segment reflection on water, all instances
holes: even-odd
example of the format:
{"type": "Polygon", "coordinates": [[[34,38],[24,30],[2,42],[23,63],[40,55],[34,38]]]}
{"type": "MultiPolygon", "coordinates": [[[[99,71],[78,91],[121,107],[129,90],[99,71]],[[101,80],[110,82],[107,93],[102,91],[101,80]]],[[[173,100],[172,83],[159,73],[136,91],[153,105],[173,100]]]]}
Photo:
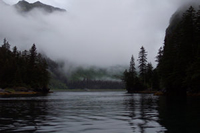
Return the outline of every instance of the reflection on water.
{"type": "MultiPolygon", "coordinates": [[[[177,124],[181,121],[184,122],[188,120],[192,122],[194,117],[198,114],[199,109],[197,105],[189,104],[194,108],[198,108],[198,110],[194,110],[193,115],[187,115],[187,112],[192,110],[188,110],[188,106],[184,105],[175,110],[176,106],[168,106],[167,100],[148,94],[136,94],[130,95],[123,92],[56,92],[47,96],[29,97],[22,97],[0,98],[0,132],[34,132],[38,133],[51,132],[78,133],[127,133],[134,132],[149,133],[176,132],[175,127],[185,126],[183,129],[189,129],[187,125],[189,122],[185,124],[177,124]],[[181,111],[184,111],[179,115],[175,114],[181,111]]],[[[193,126],[197,127],[200,121],[193,126]]],[[[196,129],[192,131],[194,132],[198,130],[196,129]]]]}
{"type": "Polygon", "coordinates": [[[188,97],[186,102],[181,103],[176,101],[171,101],[171,100],[164,97],[160,97],[158,105],[159,105],[159,113],[160,123],[166,127],[167,129],[167,133],[200,133],[200,98],[196,97],[188,97]]]}
{"type": "Polygon", "coordinates": [[[127,111],[128,109],[130,113],[129,116],[132,119],[130,120],[129,121],[131,128],[132,126],[133,132],[136,132],[147,133],[152,132],[150,133],[163,132],[167,130],[159,124],[158,121],[159,121],[157,108],[158,108],[157,102],[159,98],[152,95],[146,94],[134,94],[132,95],[128,95],[130,96],[125,98],[127,98],[126,103],[127,111]]]}

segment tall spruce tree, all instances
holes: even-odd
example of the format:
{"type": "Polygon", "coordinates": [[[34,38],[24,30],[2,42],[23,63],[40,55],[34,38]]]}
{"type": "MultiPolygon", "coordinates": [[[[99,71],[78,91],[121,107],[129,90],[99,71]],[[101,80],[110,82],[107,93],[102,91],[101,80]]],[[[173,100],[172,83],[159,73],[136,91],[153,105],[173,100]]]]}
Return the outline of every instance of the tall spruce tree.
{"type": "Polygon", "coordinates": [[[160,62],[161,62],[163,54],[163,47],[160,47],[157,54],[155,62],[156,61],[158,63],[158,67],[160,62]]]}
{"type": "Polygon", "coordinates": [[[139,74],[140,78],[145,85],[146,80],[145,82],[146,78],[145,75],[146,77],[146,73],[147,59],[147,53],[144,47],[142,46],[140,49],[139,56],[138,57],[139,67],[138,65],[139,69],[139,74]]]}
{"type": "Polygon", "coordinates": [[[132,54],[130,62],[129,71],[126,70],[124,71],[123,80],[125,82],[125,86],[128,92],[133,92],[134,91],[134,87],[136,76],[135,63],[133,55],[132,54]]]}
{"type": "Polygon", "coordinates": [[[127,90],[130,92],[136,90],[135,86],[136,78],[136,74],[135,65],[134,56],[132,55],[131,57],[129,69],[129,74],[128,72],[129,76],[128,74],[129,78],[129,81],[127,82],[131,82],[129,84],[129,89],[130,89],[132,90],[127,90]]]}
{"type": "Polygon", "coordinates": [[[132,73],[133,77],[137,76],[136,75],[135,63],[134,56],[132,54],[131,59],[129,68],[129,72],[132,73]]]}
{"type": "Polygon", "coordinates": [[[123,76],[123,80],[125,84],[126,90],[129,92],[127,93],[132,93],[143,90],[144,88],[144,87],[140,81],[140,80],[137,76],[136,70],[135,67],[135,63],[133,55],[132,54],[130,62],[129,71],[125,70],[123,76]]]}

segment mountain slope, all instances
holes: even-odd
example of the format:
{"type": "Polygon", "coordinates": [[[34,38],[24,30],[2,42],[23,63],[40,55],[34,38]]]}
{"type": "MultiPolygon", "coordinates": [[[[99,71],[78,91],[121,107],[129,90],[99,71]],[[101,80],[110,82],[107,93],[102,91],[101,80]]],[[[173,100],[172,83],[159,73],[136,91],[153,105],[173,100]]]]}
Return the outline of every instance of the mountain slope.
{"type": "Polygon", "coordinates": [[[169,25],[167,29],[166,30],[166,35],[169,35],[173,32],[177,25],[182,19],[183,13],[185,13],[188,8],[189,10],[190,5],[191,6],[196,9],[198,10],[199,9],[200,1],[195,1],[197,2],[192,1],[194,2],[190,2],[183,5],[179,7],[175,13],[171,16],[169,25]]]}
{"type": "Polygon", "coordinates": [[[51,13],[56,11],[61,12],[65,12],[66,10],[55,7],[48,5],[42,3],[38,1],[34,3],[30,3],[24,0],[23,0],[21,1],[20,1],[16,4],[14,6],[19,12],[26,13],[32,10],[37,8],[42,10],[46,12],[47,13],[51,13]]]}
{"type": "Polygon", "coordinates": [[[57,62],[50,59],[46,57],[47,63],[49,67],[49,71],[51,75],[51,79],[49,85],[50,88],[53,89],[67,89],[65,88],[72,89],[82,89],[86,88],[91,89],[123,89],[124,87],[122,81],[121,83],[121,78],[123,73],[122,69],[123,71],[125,68],[121,66],[117,66],[108,68],[90,67],[86,68],[80,67],[74,68],[74,70],[72,72],[68,73],[64,68],[64,62],[57,62]]]}
{"type": "Polygon", "coordinates": [[[200,1],[194,5],[193,3],[186,5],[182,7],[172,16],[169,27],[166,31],[166,36],[165,36],[163,53],[158,65],[158,69],[161,77],[161,82],[166,91],[166,94],[170,96],[175,98],[180,97],[180,99],[185,99],[187,92],[196,92],[194,93],[200,92],[199,88],[200,86],[200,73],[199,75],[200,67],[200,40],[199,38],[200,34],[200,9],[198,6],[200,5],[200,1]]]}

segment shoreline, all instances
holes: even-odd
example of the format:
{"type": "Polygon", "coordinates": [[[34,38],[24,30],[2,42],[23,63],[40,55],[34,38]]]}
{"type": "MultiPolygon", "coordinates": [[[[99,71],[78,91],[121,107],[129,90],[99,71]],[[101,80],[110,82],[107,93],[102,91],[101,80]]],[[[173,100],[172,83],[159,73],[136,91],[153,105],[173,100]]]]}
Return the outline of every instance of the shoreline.
{"type": "Polygon", "coordinates": [[[47,94],[52,92],[53,91],[46,92],[42,92],[36,91],[29,89],[28,89],[24,87],[18,87],[16,88],[12,88],[0,89],[0,96],[27,96],[34,95],[47,94]]]}
{"type": "Polygon", "coordinates": [[[52,89],[49,91],[56,92],[108,92],[112,91],[115,92],[119,91],[122,92],[126,92],[126,90],[124,89],[52,89]]]}
{"type": "MultiPolygon", "coordinates": [[[[12,88],[8,88],[4,89],[0,89],[0,96],[26,96],[37,95],[41,95],[57,92],[126,92],[128,93],[125,89],[52,89],[48,92],[40,92],[28,90],[19,90],[12,88]]],[[[165,94],[163,92],[159,91],[136,91],[132,93],[129,93],[130,94],[153,94],[155,96],[165,96],[165,94]]],[[[199,97],[200,95],[200,93],[187,93],[187,96],[192,97],[199,97]]]]}
{"type": "Polygon", "coordinates": [[[21,91],[19,92],[0,92],[0,96],[5,96],[18,95],[35,95],[40,93],[36,92],[25,92],[21,91]]]}

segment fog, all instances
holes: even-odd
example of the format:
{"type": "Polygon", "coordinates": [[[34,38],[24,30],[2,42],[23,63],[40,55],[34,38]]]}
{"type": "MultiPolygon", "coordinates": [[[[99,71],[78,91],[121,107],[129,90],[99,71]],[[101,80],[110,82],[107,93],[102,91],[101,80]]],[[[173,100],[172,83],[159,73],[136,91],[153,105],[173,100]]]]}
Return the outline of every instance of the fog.
{"type": "MultiPolygon", "coordinates": [[[[134,55],[136,63],[137,64],[138,53],[141,46],[144,46],[148,54],[148,62],[152,62],[155,67],[155,57],[160,46],[163,46],[165,31],[169,23],[170,18],[180,5],[191,0],[155,0],[151,1],[143,0],[50,0],[39,0],[43,3],[66,9],[68,11],[64,13],[43,14],[42,11],[34,10],[29,13],[30,14],[22,15],[18,14],[12,7],[6,6],[0,2],[0,41],[2,42],[4,37],[8,40],[12,46],[16,45],[20,49],[29,49],[32,44],[35,43],[39,51],[43,51],[46,55],[55,60],[60,59],[79,65],[88,65],[86,66],[94,65],[104,67],[118,65],[128,65],[132,54],[134,55]]],[[[3,0],[8,4],[12,5],[18,2],[17,0],[3,0]]],[[[29,2],[34,2],[37,0],[26,0],[29,2]]]]}

